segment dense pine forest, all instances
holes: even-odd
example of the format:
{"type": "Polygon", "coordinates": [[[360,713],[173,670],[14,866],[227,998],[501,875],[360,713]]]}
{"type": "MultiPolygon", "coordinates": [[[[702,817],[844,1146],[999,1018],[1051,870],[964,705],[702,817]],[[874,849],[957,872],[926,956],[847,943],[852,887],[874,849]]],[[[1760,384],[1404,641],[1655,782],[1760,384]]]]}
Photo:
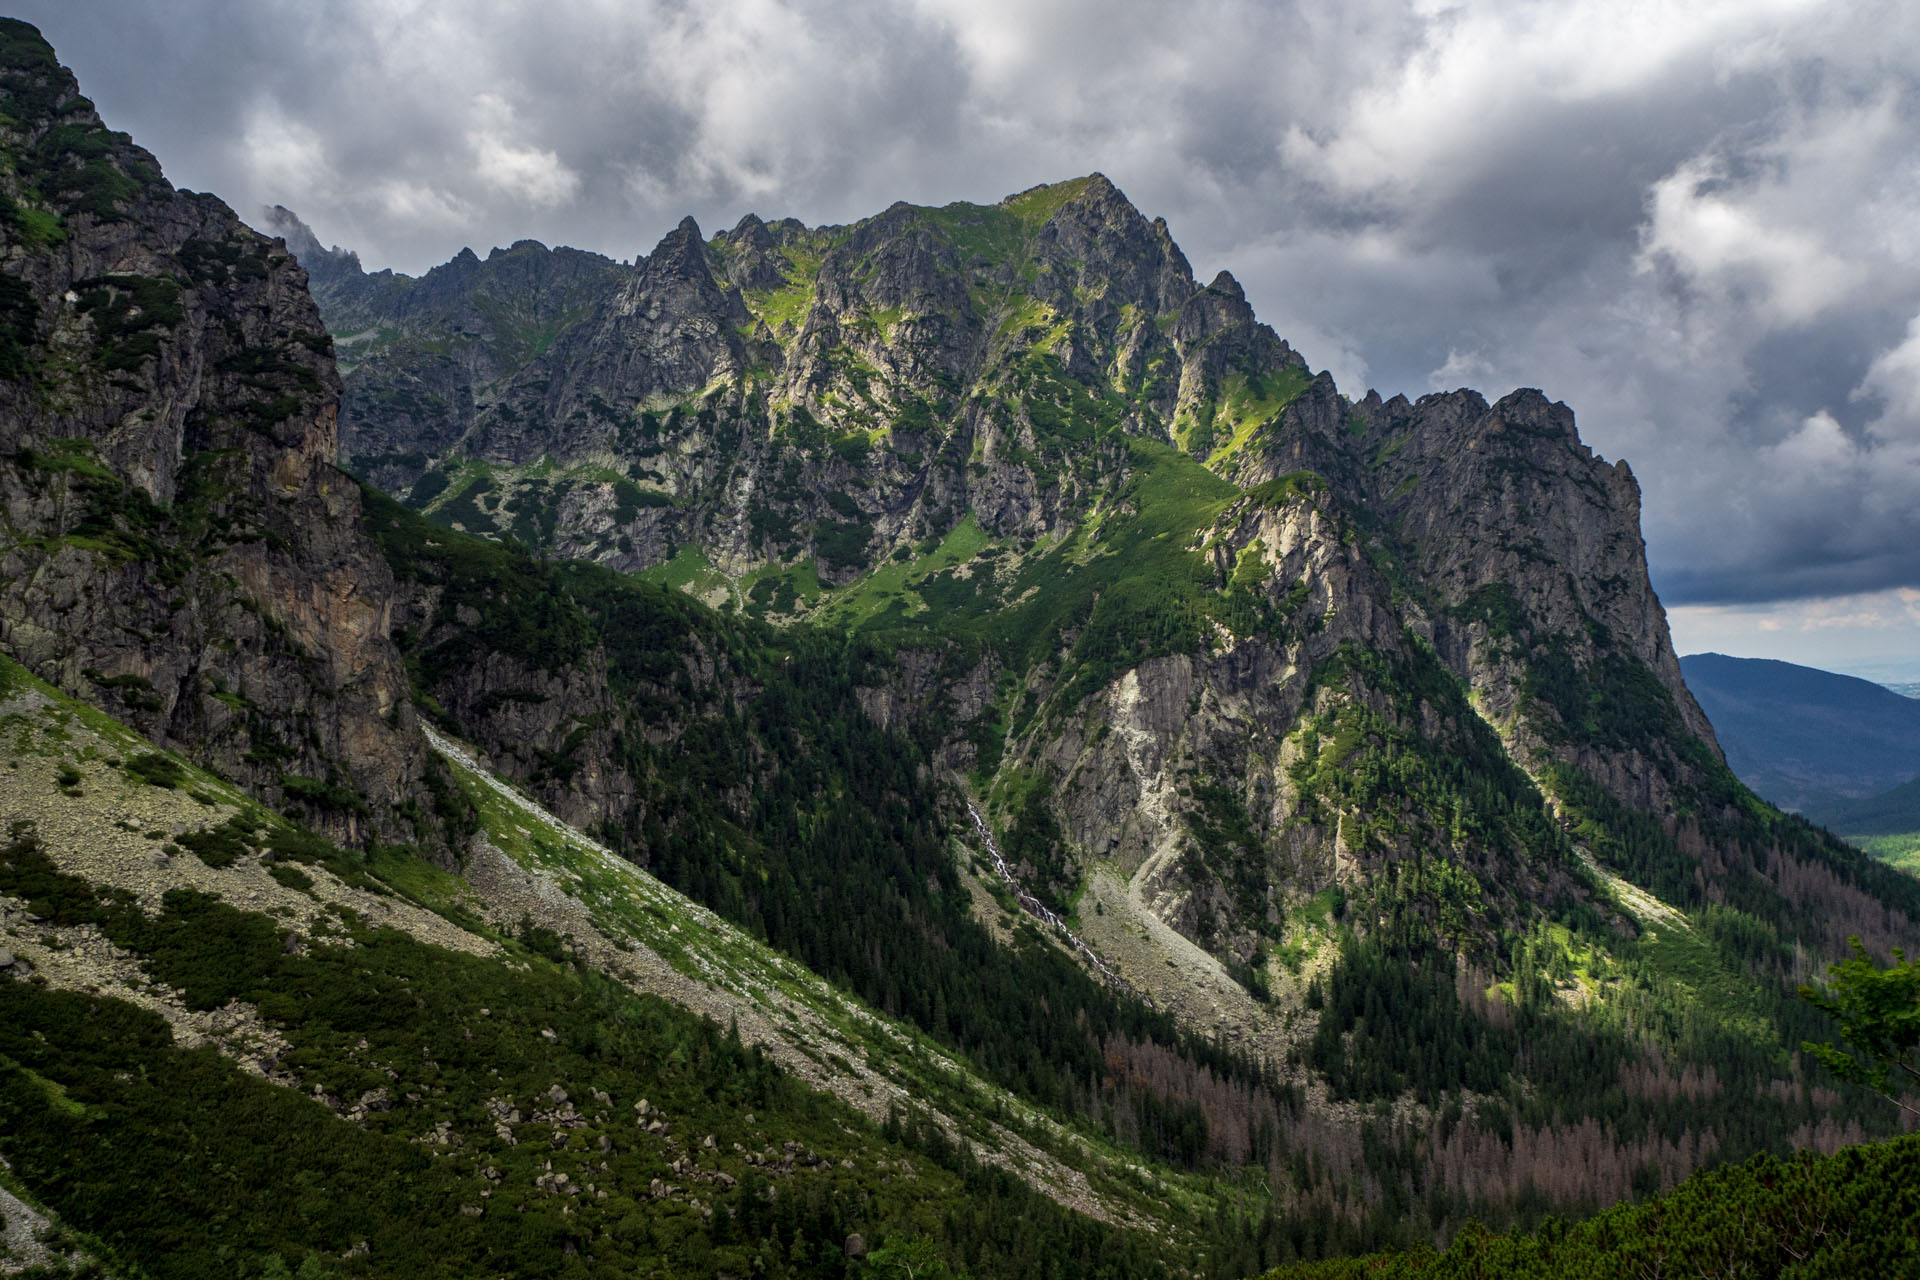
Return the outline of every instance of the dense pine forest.
{"type": "Polygon", "coordinates": [[[1908,1275],[1920,1270],[1920,1243],[1911,1227],[1920,1211],[1920,1138],[1909,1137],[1817,1157],[1804,1153],[1787,1162],[1760,1155],[1743,1164],[1693,1176],[1674,1192],[1576,1224],[1552,1220],[1527,1235],[1495,1235],[1474,1226],[1460,1233],[1446,1249],[1286,1266],[1269,1273],[1271,1280],[1339,1280],[1362,1277],[1396,1280],[1584,1278],[1672,1274],[1779,1276],[1797,1278],[1908,1275]]]}

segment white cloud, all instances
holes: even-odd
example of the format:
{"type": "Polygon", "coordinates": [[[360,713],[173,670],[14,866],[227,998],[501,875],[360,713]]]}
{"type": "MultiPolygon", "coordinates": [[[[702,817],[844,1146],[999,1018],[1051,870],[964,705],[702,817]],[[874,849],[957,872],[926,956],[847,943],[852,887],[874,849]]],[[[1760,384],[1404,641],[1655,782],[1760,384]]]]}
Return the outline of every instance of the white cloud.
{"type": "Polygon", "coordinates": [[[1752,205],[1722,194],[1729,183],[1724,166],[1711,159],[1693,159],[1652,187],[1648,222],[1642,235],[1644,270],[1666,264],[1679,272],[1691,288],[1711,294],[1718,303],[1749,306],[1769,326],[1784,327],[1803,324],[1849,296],[1862,282],[1868,265],[1827,250],[1816,230],[1784,220],[1771,221],[1752,205]]]}
{"type": "Polygon", "coordinates": [[[1856,399],[1874,397],[1883,401],[1883,411],[1874,424],[1875,435],[1885,440],[1920,440],[1920,314],[1909,321],[1904,341],[1876,356],[1852,396],[1856,399]]]}
{"type": "Polygon", "coordinates": [[[290,201],[307,200],[342,185],[342,180],[329,160],[326,140],[313,125],[287,118],[274,104],[259,104],[243,125],[238,144],[239,161],[251,182],[261,187],[287,192],[290,201]]]}
{"type": "Polygon", "coordinates": [[[1435,391],[1448,391],[1465,386],[1485,386],[1494,370],[1487,358],[1477,351],[1464,352],[1450,348],[1445,362],[1427,375],[1428,387],[1435,391]]]}
{"type": "Polygon", "coordinates": [[[466,136],[472,153],[475,174],[491,189],[533,207],[551,207],[572,200],[580,189],[580,178],[552,150],[520,143],[522,129],[512,105],[495,92],[476,94],[469,113],[473,123],[466,136]]]}
{"type": "Polygon", "coordinates": [[[1671,92],[1671,80],[1732,75],[1753,61],[1768,33],[1826,8],[1812,0],[1736,0],[1680,5],[1581,0],[1553,5],[1510,0],[1470,6],[1426,2],[1411,7],[1421,20],[1418,44],[1386,75],[1336,104],[1332,127],[1295,124],[1280,142],[1284,157],[1333,187],[1350,191],[1451,190],[1478,177],[1487,161],[1555,116],[1572,122],[1582,108],[1609,107],[1638,94],[1671,92]]]}
{"type": "Polygon", "coordinates": [[[1859,460],[1861,449],[1845,435],[1840,423],[1828,412],[1823,410],[1805,419],[1797,431],[1769,449],[1771,460],[1779,467],[1793,471],[1797,481],[1804,482],[1811,473],[1828,473],[1849,467],[1859,460]]]}
{"type": "Polygon", "coordinates": [[[476,135],[469,139],[474,150],[476,175],[496,189],[518,198],[523,203],[538,207],[549,207],[567,202],[579,191],[579,177],[563,164],[553,151],[512,145],[496,136],[476,135]]]}
{"type": "Polygon", "coordinates": [[[474,222],[475,208],[452,193],[432,185],[400,179],[378,181],[364,191],[357,191],[349,207],[358,210],[366,210],[383,219],[437,232],[458,234],[474,222]]]}

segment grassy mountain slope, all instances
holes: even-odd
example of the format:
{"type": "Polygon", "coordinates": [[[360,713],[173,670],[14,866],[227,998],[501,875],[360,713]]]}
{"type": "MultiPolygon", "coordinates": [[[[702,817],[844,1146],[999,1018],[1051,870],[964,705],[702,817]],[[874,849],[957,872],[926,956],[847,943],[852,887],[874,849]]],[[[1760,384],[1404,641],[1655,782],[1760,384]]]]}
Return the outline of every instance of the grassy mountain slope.
{"type": "Polygon", "coordinates": [[[720,1269],[803,1275],[858,1273],[842,1238],[929,1235],[952,1261],[1031,1275],[1055,1251],[1100,1274],[1150,1274],[1194,1246],[1190,1227],[1212,1208],[1205,1185],[1144,1168],[994,1090],[948,1056],[727,926],[470,767],[458,746],[442,742],[480,838],[465,876],[450,875],[396,848],[363,860],[289,824],[225,785],[0,660],[7,842],[0,860],[0,910],[9,958],[0,1060],[0,1147],[15,1177],[122,1275],[272,1274],[273,1258],[327,1275],[630,1275],[720,1269]]]}

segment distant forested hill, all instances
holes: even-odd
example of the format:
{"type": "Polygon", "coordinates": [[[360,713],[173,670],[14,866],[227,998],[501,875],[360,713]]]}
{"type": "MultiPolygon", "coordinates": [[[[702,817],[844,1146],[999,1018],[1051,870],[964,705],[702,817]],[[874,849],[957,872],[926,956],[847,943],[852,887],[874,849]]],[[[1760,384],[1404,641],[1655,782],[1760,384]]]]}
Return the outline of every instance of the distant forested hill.
{"type": "Polygon", "coordinates": [[[1874,797],[1920,775],[1920,703],[1865,680],[1774,660],[1748,659],[1710,653],[1682,657],[1681,665],[1687,684],[1711,721],[1730,767],[1743,782],[1771,802],[1823,820],[1846,802],[1874,797]]]}
{"type": "Polygon", "coordinates": [[[1920,777],[1866,799],[1824,806],[1810,812],[1809,817],[1836,832],[1849,836],[1893,835],[1920,832],[1920,777]]]}

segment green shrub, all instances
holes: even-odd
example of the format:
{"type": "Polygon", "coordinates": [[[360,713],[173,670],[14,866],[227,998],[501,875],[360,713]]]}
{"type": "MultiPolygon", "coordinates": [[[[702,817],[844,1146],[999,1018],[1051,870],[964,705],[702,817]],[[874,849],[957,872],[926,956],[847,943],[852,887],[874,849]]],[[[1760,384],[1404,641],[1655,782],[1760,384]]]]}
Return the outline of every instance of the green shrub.
{"type": "Polygon", "coordinates": [[[258,829],[256,822],[236,814],[217,826],[174,836],[177,844],[196,855],[205,864],[216,869],[230,867],[241,857],[253,851],[253,839],[258,829]]]}
{"type": "Polygon", "coordinates": [[[866,563],[868,547],[874,534],[873,525],[860,521],[844,522],[821,522],[815,534],[815,547],[818,558],[830,566],[843,567],[866,563]]]}
{"type": "Polygon", "coordinates": [[[313,879],[295,866],[276,862],[269,865],[267,869],[270,876],[282,885],[297,891],[310,891],[314,883],[313,879]]]}
{"type": "Polygon", "coordinates": [[[288,797],[312,808],[336,812],[368,813],[368,807],[364,798],[349,787],[300,775],[283,775],[278,781],[288,797]]]}
{"type": "Polygon", "coordinates": [[[37,339],[39,306],[28,284],[10,275],[0,275],[0,380],[17,382],[25,380],[32,369],[31,349],[37,339]]]}
{"type": "Polygon", "coordinates": [[[123,770],[138,781],[166,789],[176,789],[188,776],[184,767],[172,757],[156,752],[143,752],[132,756],[122,763],[123,770]]]}
{"type": "Polygon", "coordinates": [[[624,525],[632,522],[643,509],[672,506],[671,498],[656,490],[644,489],[630,481],[623,478],[613,481],[616,502],[615,513],[615,522],[624,525]]]}

